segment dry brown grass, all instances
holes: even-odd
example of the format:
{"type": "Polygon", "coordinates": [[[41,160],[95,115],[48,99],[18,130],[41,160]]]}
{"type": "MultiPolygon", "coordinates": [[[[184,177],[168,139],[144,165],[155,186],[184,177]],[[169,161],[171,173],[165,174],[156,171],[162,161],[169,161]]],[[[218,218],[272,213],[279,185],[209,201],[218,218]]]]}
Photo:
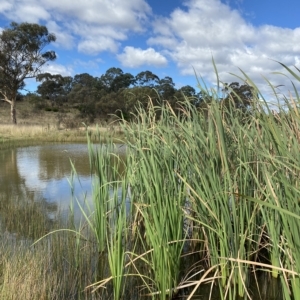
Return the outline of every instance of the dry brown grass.
{"type": "Polygon", "coordinates": [[[27,137],[32,137],[43,134],[51,129],[40,125],[18,125],[16,126],[12,124],[1,124],[0,127],[0,133],[2,136],[7,138],[12,137],[18,138],[27,137]]]}
{"type": "MultiPolygon", "coordinates": [[[[42,110],[37,110],[34,104],[27,101],[17,102],[17,121],[19,125],[40,125],[42,124],[46,126],[48,123],[53,125],[57,123],[57,113],[53,112],[49,112],[42,110]]],[[[10,115],[10,106],[6,103],[0,101],[0,125],[5,124],[11,124],[10,115]]]]}
{"type": "Polygon", "coordinates": [[[57,273],[49,270],[47,267],[47,260],[51,260],[51,257],[46,258],[43,252],[35,252],[28,249],[14,248],[11,255],[2,255],[1,266],[2,271],[1,278],[0,299],[13,300],[22,299],[26,300],[55,299],[55,294],[59,295],[58,291],[60,288],[60,281],[57,273]]]}
{"type": "Polygon", "coordinates": [[[11,124],[10,117],[10,106],[6,103],[0,102],[0,148],[3,148],[3,143],[7,144],[7,142],[17,144],[20,142],[22,144],[26,143],[55,142],[87,142],[86,130],[90,131],[90,135],[95,142],[99,138],[97,132],[98,131],[103,139],[110,137],[118,138],[122,137],[122,132],[120,128],[117,124],[108,124],[99,119],[89,126],[85,127],[85,120],[79,119],[77,115],[78,111],[70,109],[67,111],[61,112],[57,112],[41,110],[37,110],[32,102],[17,102],[17,125],[11,124]]]}
{"type": "Polygon", "coordinates": [[[70,300],[80,299],[87,300],[99,299],[98,294],[91,295],[89,291],[85,291],[84,288],[94,282],[95,280],[92,262],[92,256],[95,252],[88,244],[84,244],[76,261],[76,249],[75,240],[68,239],[67,236],[63,237],[53,236],[51,245],[47,241],[31,246],[29,241],[15,239],[13,235],[9,234],[2,234],[6,242],[0,245],[1,256],[0,257],[0,299],[7,300],[70,300]],[[76,263],[80,265],[80,269],[76,269],[76,263]]]}

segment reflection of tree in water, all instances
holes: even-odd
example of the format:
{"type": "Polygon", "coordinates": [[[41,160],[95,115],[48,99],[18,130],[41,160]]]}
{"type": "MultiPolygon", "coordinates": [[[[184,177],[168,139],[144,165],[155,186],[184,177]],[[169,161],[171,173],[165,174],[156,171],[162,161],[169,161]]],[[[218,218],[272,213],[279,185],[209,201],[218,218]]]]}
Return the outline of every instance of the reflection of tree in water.
{"type": "Polygon", "coordinates": [[[71,159],[75,166],[78,173],[84,176],[89,176],[90,172],[89,164],[89,160],[87,151],[80,151],[70,152],[66,150],[63,150],[63,148],[57,149],[50,147],[43,147],[42,151],[38,151],[38,157],[40,165],[40,169],[39,178],[42,180],[48,180],[49,178],[58,180],[69,176],[72,170],[70,160],[71,159]]]}
{"type": "MultiPolygon", "coordinates": [[[[74,165],[77,173],[83,176],[88,176],[91,174],[90,167],[88,152],[86,144],[81,148],[76,150],[76,145],[66,145],[65,147],[67,150],[69,146],[70,151],[66,150],[62,147],[59,149],[43,147],[43,151],[39,151],[39,155],[40,169],[39,178],[42,180],[46,180],[50,178],[55,179],[60,179],[68,177],[70,174],[72,169],[71,166],[71,160],[74,165]]],[[[125,164],[118,164],[119,170],[120,175],[124,172],[125,164]]],[[[111,160],[111,164],[116,163],[116,156],[112,155],[111,160]]],[[[121,160],[125,162],[124,155],[120,155],[121,160]]]]}
{"type": "MultiPolygon", "coordinates": [[[[39,227],[41,232],[49,230],[53,221],[53,216],[58,216],[58,204],[48,203],[44,196],[44,192],[40,188],[39,184],[47,184],[47,181],[52,180],[57,181],[69,177],[71,170],[70,158],[74,164],[77,172],[82,176],[91,174],[88,155],[86,146],[80,145],[55,145],[53,146],[32,147],[19,150],[15,148],[10,150],[0,151],[0,220],[2,227],[10,232],[16,233],[23,236],[34,236],[38,233],[36,231],[39,227]],[[32,177],[30,177],[30,172],[39,172],[32,177]],[[36,185],[36,188],[32,188],[31,184],[36,185]],[[17,169],[21,167],[24,169],[17,169]]],[[[126,164],[118,164],[119,173],[123,173],[126,164]]],[[[114,164],[117,158],[113,155],[110,162],[114,164]]]]}
{"type": "Polygon", "coordinates": [[[2,231],[4,230],[22,237],[31,238],[37,238],[49,231],[56,221],[50,216],[57,214],[58,208],[56,204],[50,203],[43,199],[40,192],[30,191],[26,185],[25,179],[20,176],[17,163],[17,150],[14,149],[0,151],[0,164],[1,168],[0,177],[0,219],[2,231]]]}

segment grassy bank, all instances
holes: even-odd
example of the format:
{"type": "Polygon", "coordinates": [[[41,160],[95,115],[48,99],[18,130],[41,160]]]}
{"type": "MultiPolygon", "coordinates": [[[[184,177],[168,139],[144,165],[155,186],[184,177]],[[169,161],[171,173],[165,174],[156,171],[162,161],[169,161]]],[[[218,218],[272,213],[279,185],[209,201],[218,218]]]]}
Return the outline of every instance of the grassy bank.
{"type": "Polygon", "coordinates": [[[54,127],[45,128],[40,125],[20,125],[2,124],[0,127],[0,149],[8,148],[12,146],[23,146],[53,142],[57,143],[72,142],[79,143],[86,142],[87,138],[87,131],[92,142],[104,142],[108,139],[112,139],[116,141],[124,137],[123,133],[119,126],[99,127],[96,125],[86,127],[82,126],[78,128],[68,129],[58,129],[54,127]],[[101,140],[99,141],[99,136],[97,131],[101,131],[101,140]]]}
{"type": "MultiPolygon", "coordinates": [[[[32,269],[33,280],[23,286],[20,292],[25,291],[32,282],[40,299],[81,299],[231,299],[279,299],[288,300],[300,298],[300,260],[299,241],[300,223],[299,188],[300,164],[299,147],[300,137],[299,98],[297,92],[292,99],[280,98],[274,93],[273,97],[281,103],[276,114],[253,83],[257,97],[247,111],[236,110],[234,102],[225,106],[219,103],[217,90],[202,90],[212,97],[212,101],[201,108],[190,105],[188,99],[183,103],[179,115],[166,104],[159,107],[150,106],[147,111],[141,108],[131,122],[121,122],[121,128],[127,142],[126,168],[121,175],[117,164],[125,163],[115,154],[113,142],[104,149],[96,149],[89,138],[90,165],[93,176],[93,191],[94,211],[83,211],[83,220],[79,228],[68,223],[68,230],[56,232],[45,236],[44,230],[32,237],[32,241],[44,236],[29,249],[19,268],[23,265],[25,270],[32,269]],[[264,275],[268,279],[261,285],[257,279],[264,275]],[[50,279],[46,281],[45,269],[50,279]],[[32,254],[33,249],[38,249],[36,254],[32,254]],[[58,285],[57,278],[63,278],[58,285]]],[[[9,261],[12,251],[3,251],[0,296],[7,294],[21,279],[5,280],[13,277],[10,273],[11,263],[24,255],[20,252],[9,261]]],[[[95,131],[95,139],[101,138],[102,133],[95,131]]],[[[55,228],[62,228],[58,223],[55,228]]]]}
{"type": "Polygon", "coordinates": [[[86,142],[86,131],[88,130],[91,140],[97,143],[98,134],[96,133],[96,129],[101,132],[101,140],[103,141],[110,138],[118,139],[123,137],[123,133],[118,123],[117,123],[112,120],[108,122],[101,120],[95,120],[93,124],[87,123],[85,119],[79,118],[76,111],[71,109],[67,112],[58,112],[38,110],[36,109],[34,104],[29,102],[19,102],[17,107],[18,115],[18,124],[16,125],[11,124],[10,117],[10,107],[5,103],[0,103],[0,149],[6,148],[15,145],[22,146],[52,142],[86,142]]]}

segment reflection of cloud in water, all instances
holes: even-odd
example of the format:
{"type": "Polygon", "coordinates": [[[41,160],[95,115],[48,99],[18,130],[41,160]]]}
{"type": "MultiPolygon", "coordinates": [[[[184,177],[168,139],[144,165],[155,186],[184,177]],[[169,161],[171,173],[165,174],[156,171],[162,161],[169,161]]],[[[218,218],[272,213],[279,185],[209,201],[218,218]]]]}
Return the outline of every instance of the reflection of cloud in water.
{"type": "MultiPolygon", "coordinates": [[[[47,185],[46,181],[41,181],[38,177],[39,172],[40,168],[39,159],[37,155],[36,156],[37,151],[30,151],[31,146],[30,148],[24,148],[18,149],[17,154],[17,166],[20,176],[24,179],[26,187],[28,187],[29,190],[34,191],[39,190],[37,191],[44,189],[47,185]]],[[[37,148],[39,147],[34,147],[37,148]]]]}
{"type": "MultiPolygon", "coordinates": [[[[69,212],[72,199],[72,191],[70,183],[71,167],[69,157],[75,157],[78,163],[82,160],[78,173],[78,177],[73,178],[72,186],[75,198],[77,198],[81,206],[85,207],[87,202],[90,207],[92,206],[91,193],[92,188],[91,179],[89,175],[89,164],[86,164],[87,154],[87,145],[47,145],[43,146],[21,148],[17,150],[17,165],[18,171],[28,190],[40,195],[49,203],[54,202],[58,204],[60,213],[64,215],[69,212]],[[62,168],[62,161],[64,165],[62,168]]],[[[79,219],[81,214],[77,202],[73,200],[75,220],[79,219]]]]}
{"type": "Polygon", "coordinates": [[[44,194],[47,199],[51,199],[59,203],[60,212],[64,215],[70,211],[71,201],[74,208],[74,215],[76,220],[79,220],[80,216],[81,216],[80,209],[77,202],[77,200],[84,209],[87,205],[92,208],[92,204],[91,191],[92,190],[91,183],[91,178],[86,176],[80,176],[79,174],[80,181],[75,177],[71,183],[70,179],[66,178],[59,180],[51,180],[48,184],[44,194]]]}

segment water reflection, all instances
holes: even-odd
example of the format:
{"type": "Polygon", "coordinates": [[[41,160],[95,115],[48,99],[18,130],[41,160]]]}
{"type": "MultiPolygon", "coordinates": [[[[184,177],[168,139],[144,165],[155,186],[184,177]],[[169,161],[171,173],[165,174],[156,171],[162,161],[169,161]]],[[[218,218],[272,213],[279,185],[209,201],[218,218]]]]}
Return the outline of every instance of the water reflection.
{"type": "MultiPolygon", "coordinates": [[[[53,220],[57,217],[58,213],[66,217],[69,212],[71,201],[74,206],[75,221],[79,221],[81,217],[79,208],[73,196],[75,196],[82,206],[92,206],[91,199],[91,179],[88,152],[86,144],[54,144],[20,148],[15,148],[0,151],[0,197],[7,207],[12,206],[9,202],[18,200],[24,203],[39,203],[39,211],[42,206],[47,217],[53,220]],[[78,177],[72,180],[73,193],[72,197],[70,182],[72,169],[70,161],[74,164],[78,177]]],[[[124,147],[119,146],[120,153],[124,152],[124,147]]],[[[1,220],[5,219],[3,215],[4,211],[0,210],[2,215],[1,220]]]]}

